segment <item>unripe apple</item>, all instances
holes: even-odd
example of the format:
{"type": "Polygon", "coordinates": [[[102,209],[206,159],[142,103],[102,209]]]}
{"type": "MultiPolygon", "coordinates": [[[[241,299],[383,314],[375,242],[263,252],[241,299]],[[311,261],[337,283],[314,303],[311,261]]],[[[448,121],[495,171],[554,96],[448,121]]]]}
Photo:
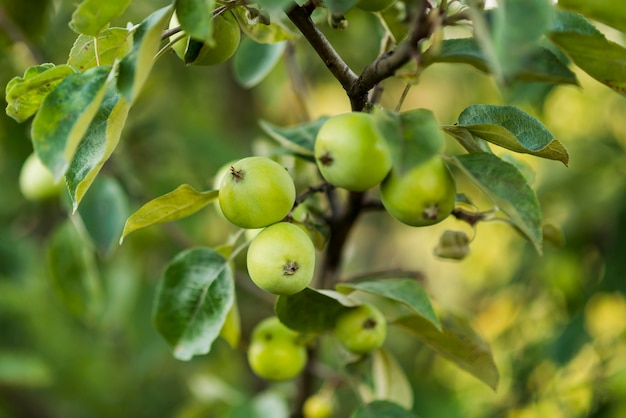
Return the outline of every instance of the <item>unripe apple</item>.
{"type": "MultiPolygon", "coordinates": [[[[231,12],[226,12],[213,18],[213,34],[214,44],[211,45],[192,39],[188,35],[171,46],[172,48],[181,59],[187,64],[206,66],[219,64],[227,60],[234,54],[238,47],[240,40],[240,29],[234,17],[231,12]]],[[[170,22],[170,28],[176,27],[180,24],[175,13],[170,22]]]]}
{"type": "Polygon", "coordinates": [[[456,191],[455,183],[451,173],[439,155],[428,160],[410,169],[401,175],[396,174],[393,170],[381,185],[381,200],[387,212],[400,221],[411,226],[426,226],[435,224],[448,217],[454,208],[456,191]]]}
{"type": "Polygon", "coordinates": [[[289,295],[302,291],[312,280],[315,267],[315,248],[307,233],[293,223],[281,222],[267,227],[256,236],[250,245],[247,255],[247,268],[252,281],[261,288],[271,293],[282,295],[289,295]]]}
{"type": "Polygon", "coordinates": [[[32,201],[43,200],[53,197],[58,196],[63,187],[63,181],[55,182],[52,173],[48,170],[37,156],[33,152],[25,161],[21,169],[19,180],[20,191],[25,198],[32,201]]]}
{"type": "Polygon", "coordinates": [[[333,410],[332,394],[328,393],[317,393],[312,395],[306,399],[303,405],[302,413],[304,418],[331,418],[333,410]]]}
{"type": "Polygon", "coordinates": [[[361,354],[368,353],[382,346],[386,337],[387,325],[386,319],[380,311],[374,306],[370,304],[363,304],[345,311],[338,317],[334,327],[333,332],[337,339],[345,348],[354,353],[361,354]]]}
{"type": "Polygon", "coordinates": [[[231,164],[229,171],[222,179],[220,186],[218,198],[221,210],[225,217],[232,223],[243,228],[251,229],[260,228],[280,221],[287,215],[293,206],[295,199],[295,187],[293,181],[287,171],[279,164],[265,157],[248,157],[231,164]]]}
{"type": "Polygon", "coordinates": [[[253,330],[250,344],[247,355],[250,366],[254,373],[260,377],[268,380],[277,381],[292,379],[301,373],[307,363],[307,354],[306,349],[298,333],[288,328],[280,322],[277,317],[270,317],[260,322],[253,330]]]}
{"type": "Polygon", "coordinates": [[[353,112],[335,116],[326,121],[317,133],[315,144],[315,158],[319,169],[323,177],[332,185],[354,191],[364,191],[375,186],[381,182],[389,172],[391,168],[391,156],[386,142],[376,125],[374,117],[370,114],[358,112],[353,112]]]}

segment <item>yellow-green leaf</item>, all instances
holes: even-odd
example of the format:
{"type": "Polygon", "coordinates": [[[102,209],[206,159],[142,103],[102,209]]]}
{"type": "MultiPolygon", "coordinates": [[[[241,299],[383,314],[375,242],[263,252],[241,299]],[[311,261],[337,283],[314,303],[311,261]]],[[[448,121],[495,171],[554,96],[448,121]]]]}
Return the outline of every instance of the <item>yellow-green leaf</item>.
{"type": "Polygon", "coordinates": [[[18,122],[23,122],[36,113],[42,103],[47,95],[56,88],[59,83],[66,77],[75,72],[69,65],[62,65],[56,66],[50,63],[29,67],[25,72],[23,77],[15,77],[6,85],[6,102],[7,100],[6,114],[14,119],[18,122]]]}
{"type": "Polygon", "coordinates": [[[72,66],[80,71],[84,71],[98,65],[112,65],[116,59],[121,59],[130,49],[132,45],[132,39],[127,29],[115,27],[100,32],[96,38],[82,34],[78,36],[70,52],[67,64],[72,66]],[[97,39],[97,52],[96,49],[96,43],[93,39],[97,39]],[[98,55],[98,61],[96,58],[96,51],[98,55]]]}
{"type": "Polygon", "coordinates": [[[69,24],[70,28],[79,34],[83,34],[91,36],[95,36],[109,25],[110,21],[122,14],[132,0],[84,0],[77,8],[72,15],[72,19],[69,24]]]}
{"type": "Polygon", "coordinates": [[[139,229],[158,224],[172,221],[186,217],[196,212],[215,200],[218,196],[218,190],[199,192],[189,185],[183,184],[176,189],[145,204],[127,219],[120,241],[129,234],[139,229]]]}
{"type": "Polygon", "coordinates": [[[111,66],[103,66],[90,69],[83,73],[72,74],[63,79],[56,89],[47,95],[33,121],[31,132],[34,147],[36,154],[57,180],[64,175],[70,164],[81,140],[88,129],[96,113],[105,94],[107,81],[111,70],[111,66]]]}
{"type": "Polygon", "coordinates": [[[413,406],[413,390],[403,369],[393,355],[388,351],[381,348],[374,352],[372,358],[372,373],[375,392],[374,396],[376,400],[384,400],[392,402],[399,405],[408,410],[411,410],[413,406]]]}

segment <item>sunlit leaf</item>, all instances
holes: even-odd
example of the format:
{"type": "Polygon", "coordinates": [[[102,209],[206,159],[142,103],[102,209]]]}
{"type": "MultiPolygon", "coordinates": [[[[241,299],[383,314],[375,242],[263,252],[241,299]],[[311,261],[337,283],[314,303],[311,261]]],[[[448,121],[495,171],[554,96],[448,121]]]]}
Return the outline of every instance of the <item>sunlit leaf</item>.
{"type": "Polygon", "coordinates": [[[69,24],[70,28],[79,34],[83,34],[91,36],[95,36],[109,25],[110,21],[119,16],[123,13],[132,0],[84,0],[77,8],[72,15],[72,19],[69,24]]]}
{"type": "Polygon", "coordinates": [[[415,279],[407,279],[399,278],[397,279],[386,279],[365,281],[354,283],[342,283],[337,285],[337,290],[343,293],[347,293],[347,290],[359,290],[370,293],[376,294],[400,303],[408,307],[431,323],[435,328],[440,329],[441,325],[437,316],[433,308],[429,297],[421,285],[415,279]]]}
{"type": "Polygon", "coordinates": [[[202,41],[211,45],[213,42],[213,31],[212,27],[213,17],[213,10],[215,7],[215,0],[175,0],[175,6],[177,19],[185,33],[194,39],[202,41]]]}
{"type": "Polygon", "coordinates": [[[241,338],[241,323],[240,312],[237,303],[236,297],[234,296],[232,305],[226,316],[224,323],[220,331],[219,336],[225,340],[233,348],[238,348],[241,338]]]}
{"type": "Polygon", "coordinates": [[[559,0],[558,5],[561,8],[572,10],[593,19],[626,32],[626,2],[610,0],[559,0]]]}
{"type": "Polygon", "coordinates": [[[190,360],[193,356],[209,353],[214,340],[218,337],[234,299],[234,282],[228,262],[225,258],[210,248],[193,248],[177,255],[168,266],[158,288],[153,311],[153,320],[157,330],[173,349],[174,356],[180,360],[190,360]]]}
{"type": "Polygon", "coordinates": [[[33,121],[31,131],[32,138],[35,151],[40,159],[51,171],[55,179],[60,179],[69,167],[81,140],[88,129],[99,108],[107,87],[106,83],[111,69],[110,65],[91,68],[84,72],[67,76],[52,92],[47,95],[33,121]]]}
{"type": "Polygon", "coordinates": [[[460,115],[456,128],[465,128],[473,135],[495,144],[516,152],[529,154],[544,158],[560,161],[567,165],[569,160],[569,155],[563,145],[557,140],[553,136],[544,125],[535,118],[518,108],[511,106],[481,105],[473,105],[466,108],[460,115]]]}
{"type": "Polygon", "coordinates": [[[176,189],[147,203],[129,217],[124,227],[120,241],[125,237],[132,232],[149,226],[181,219],[190,215],[205,207],[217,198],[219,192],[216,190],[203,192],[199,192],[189,185],[183,184],[176,189]]]}
{"type": "Polygon", "coordinates": [[[413,391],[410,383],[402,367],[390,352],[381,348],[373,352],[372,359],[372,373],[375,392],[374,395],[376,400],[383,400],[392,402],[410,411],[413,406],[413,391]]]}
{"type": "Polygon", "coordinates": [[[374,417],[379,418],[416,418],[416,415],[396,404],[388,401],[382,401],[378,400],[367,404],[359,406],[349,418],[370,418],[374,417]]]}
{"type": "Polygon", "coordinates": [[[290,328],[297,331],[304,332],[321,332],[330,329],[334,326],[337,317],[348,308],[336,299],[332,298],[325,294],[306,287],[303,291],[292,295],[284,296],[279,296],[276,303],[275,310],[280,321],[290,328]]]}
{"type": "Polygon", "coordinates": [[[130,107],[117,91],[114,84],[111,84],[108,89],[102,102],[85,135],[80,143],[70,166],[65,176],[66,182],[75,212],[83,197],[104,164],[109,158],[118,144],[130,107]]]}
{"type": "Polygon", "coordinates": [[[47,387],[52,383],[53,379],[51,367],[46,362],[44,358],[37,352],[26,352],[22,349],[13,351],[7,351],[5,347],[0,353],[0,384],[16,388],[22,387],[27,388],[47,387]]]}
{"type": "Polygon", "coordinates": [[[444,140],[443,131],[431,111],[424,109],[418,109],[401,113],[393,112],[378,108],[373,113],[379,130],[390,147],[394,171],[400,175],[443,151],[444,140]]]}
{"type": "Polygon", "coordinates": [[[102,305],[100,284],[94,255],[91,247],[79,233],[73,225],[68,221],[56,230],[48,246],[47,256],[52,287],[60,300],[70,313],[80,318],[92,320],[99,311],[102,305]]]}
{"type": "Polygon", "coordinates": [[[106,176],[100,176],[96,180],[83,201],[78,212],[88,233],[96,247],[104,254],[108,254],[118,240],[128,213],[128,202],[124,191],[119,183],[114,178],[106,176]]]}
{"type": "Polygon", "coordinates": [[[262,120],[259,123],[263,131],[279,143],[284,147],[302,155],[312,157],[314,154],[314,147],[315,139],[319,130],[329,117],[322,117],[312,122],[286,127],[279,127],[262,120]]]}
{"type": "Polygon", "coordinates": [[[30,67],[25,72],[23,77],[15,77],[9,81],[6,87],[6,102],[7,100],[6,114],[14,119],[18,122],[23,122],[36,113],[42,103],[47,95],[56,88],[59,83],[66,77],[75,72],[70,66],[64,65],[55,66],[54,64],[48,63],[30,67]]]}
{"type": "Polygon", "coordinates": [[[419,316],[409,316],[398,319],[395,323],[414,335],[445,358],[453,362],[458,366],[496,390],[499,382],[499,374],[489,346],[472,328],[465,320],[452,316],[442,318],[443,331],[439,331],[429,322],[419,316]]]}
{"type": "Polygon", "coordinates": [[[473,153],[454,157],[453,160],[460,169],[497,204],[500,209],[509,216],[511,221],[519,230],[534,246],[538,253],[542,254],[542,218],[540,206],[535,193],[529,186],[526,180],[516,167],[489,153],[473,153]]]}
{"type": "Polygon", "coordinates": [[[141,22],[133,34],[133,45],[131,50],[122,60],[120,64],[118,82],[118,87],[125,98],[131,104],[136,98],[148,77],[154,63],[154,56],[158,51],[161,40],[162,31],[166,26],[172,13],[171,5],[155,11],[141,22]]]}
{"type": "Polygon", "coordinates": [[[234,56],[233,63],[234,74],[237,80],[243,87],[250,88],[261,82],[271,71],[280,59],[286,47],[286,41],[268,44],[262,44],[255,42],[249,38],[244,38],[234,56]]]}
{"type": "Polygon", "coordinates": [[[626,71],[623,66],[626,61],[626,48],[605,38],[598,30],[581,16],[571,12],[560,12],[551,30],[548,34],[548,38],[568,55],[576,65],[596,80],[608,86],[619,93],[626,94],[626,71]]]}
{"type": "Polygon", "coordinates": [[[71,49],[67,64],[72,66],[80,71],[84,71],[98,65],[112,65],[116,59],[121,59],[130,49],[132,45],[132,38],[129,34],[128,30],[123,28],[113,27],[100,32],[97,37],[97,52],[95,46],[94,37],[86,35],[79,35],[71,49]],[[98,59],[96,59],[96,51],[98,54],[98,59]]]}

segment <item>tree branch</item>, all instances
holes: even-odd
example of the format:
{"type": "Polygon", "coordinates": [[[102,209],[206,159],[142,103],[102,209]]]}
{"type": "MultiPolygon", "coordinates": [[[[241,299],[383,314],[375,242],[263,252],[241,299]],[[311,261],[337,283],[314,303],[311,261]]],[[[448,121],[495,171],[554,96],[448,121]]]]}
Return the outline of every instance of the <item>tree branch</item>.
{"type": "Polygon", "coordinates": [[[310,18],[310,14],[304,6],[296,5],[286,12],[287,16],[291,20],[304,36],[333,75],[340,83],[346,91],[352,88],[358,77],[350,68],[339,55],[324,35],[317,27],[310,18]]]}

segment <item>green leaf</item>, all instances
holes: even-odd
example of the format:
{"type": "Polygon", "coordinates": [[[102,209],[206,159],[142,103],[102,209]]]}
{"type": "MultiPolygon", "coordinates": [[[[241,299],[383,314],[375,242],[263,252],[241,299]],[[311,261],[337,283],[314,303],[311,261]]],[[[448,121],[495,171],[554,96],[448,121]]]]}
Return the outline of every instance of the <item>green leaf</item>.
{"type": "Polygon", "coordinates": [[[484,152],[491,153],[489,146],[483,139],[473,136],[468,129],[454,125],[449,125],[447,126],[443,126],[443,130],[450,135],[456,139],[467,151],[471,153],[480,152],[484,152]]]}
{"type": "Polygon", "coordinates": [[[71,29],[80,34],[92,36],[96,36],[109,25],[110,21],[121,15],[132,1],[130,0],[109,0],[105,1],[99,0],[84,0],[77,8],[72,15],[72,19],[69,24],[71,29]]]}
{"type": "Polygon", "coordinates": [[[180,360],[189,360],[194,356],[208,353],[214,340],[218,337],[234,299],[234,283],[231,271],[227,260],[214,250],[207,248],[193,248],[177,255],[168,266],[157,290],[153,313],[153,321],[157,330],[173,349],[173,356],[180,360]]]}
{"type": "Polygon", "coordinates": [[[121,97],[113,83],[109,87],[101,104],[86,133],[80,143],[70,166],[65,176],[66,183],[69,191],[73,206],[73,212],[77,209],[80,202],[102,167],[114,151],[119,141],[130,107],[128,103],[121,97]]]}
{"type": "Polygon", "coordinates": [[[398,405],[388,401],[382,401],[378,400],[365,405],[359,406],[349,418],[417,418],[414,414],[398,405]]]}
{"type": "Polygon", "coordinates": [[[582,17],[570,12],[562,12],[557,15],[557,20],[553,26],[552,31],[548,33],[548,38],[568,55],[574,63],[593,78],[622,94],[626,94],[626,72],[624,63],[626,62],[626,49],[620,45],[608,40],[587,21],[582,17]]]}
{"type": "Polygon", "coordinates": [[[17,388],[21,387],[31,388],[48,387],[53,381],[51,369],[39,354],[19,351],[7,351],[4,349],[0,354],[0,384],[10,387],[17,388]]]}
{"type": "Polygon", "coordinates": [[[389,146],[391,152],[393,169],[400,175],[423,162],[428,160],[442,151],[444,143],[443,131],[431,111],[424,109],[418,109],[402,113],[393,112],[378,108],[373,113],[378,127],[389,146]]]}
{"type": "Polygon", "coordinates": [[[306,288],[302,291],[293,295],[283,296],[279,296],[275,306],[275,310],[278,317],[285,325],[294,330],[305,333],[312,333],[325,331],[333,328],[337,317],[348,308],[336,299],[310,288],[306,288]]]}
{"type": "Polygon", "coordinates": [[[366,281],[355,283],[342,283],[337,285],[337,290],[342,293],[346,293],[351,290],[359,290],[381,296],[403,304],[428,321],[437,329],[441,329],[441,325],[437,316],[433,308],[429,297],[421,285],[415,279],[399,279],[389,279],[366,281]]]}
{"type": "Polygon", "coordinates": [[[99,313],[102,306],[101,289],[94,255],[91,247],[70,222],[64,222],[54,233],[48,247],[47,257],[49,268],[49,272],[53,288],[60,300],[70,313],[80,318],[91,320],[99,313]]]}
{"type": "Polygon", "coordinates": [[[262,120],[258,122],[264,132],[275,140],[284,147],[298,154],[313,158],[315,139],[320,128],[329,118],[325,116],[312,122],[286,127],[279,127],[262,120]]]}
{"type": "Polygon", "coordinates": [[[249,38],[244,38],[234,56],[233,63],[233,68],[235,77],[240,84],[246,88],[250,88],[261,82],[271,71],[280,59],[286,47],[286,41],[268,44],[261,44],[256,42],[249,38]]]}
{"type": "Polygon", "coordinates": [[[563,145],[557,140],[553,136],[542,123],[532,116],[516,107],[510,106],[482,105],[473,105],[468,107],[460,114],[458,123],[455,128],[465,128],[473,135],[500,146],[521,153],[525,153],[544,158],[560,161],[567,165],[569,160],[569,155],[563,145]]]}
{"type": "Polygon", "coordinates": [[[48,63],[30,67],[25,72],[23,77],[15,77],[9,81],[6,87],[6,102],[7,100],[6,114],[18,122],[23,122],[35,114],[47,95],[56,88],[61,81],[66,77],[75,72],[70,66],[64,65],[55,66],[54,64],[48,63]]]}
{"type": "Polygon", "coordinates": [[[278,19],[273,19],[269,24],[260,20],[260,12],[257,11],[257,15],[253,15],[250,11],[242,7],[238,7],[231,10],[239,23],[241,29],[247,37],[258,43],[274,43],[296,38],[298,35],[293,32],[278,19]]]}
{"type": "Polygon", "coordinates": [[[158,224],[177,220],[189,216],[208,205],[218,197],[218,190],[199,192],[189,185],[183,184],[176,189],[147,203],[129,217],[124,227],[120,241],[120,244],[127,235],[139,229],[158,224]]]}
{"type": "Polygon", "coordinates": [[[378,349],[373,352],[372,359],[372,373],[375,392],[374,396],[376,400],[383,400],[392,402],[408,410],[412,409],[414,400],[412,387],[402,367],[391,353],[384,349],[378,349]]]}
{"type": "Polygon", "coordinates": [[[39,158],[50,170],[56,180],[60,179],[67,170],[81,141],[97,111],[105,94],[107,81],[111,70],[110,66],[93,67],[85,72],[67,76],[44,100],[32,123],[31,134],[35,151],[39,158]]]}
{"type": "MultiPolygon", "coordinates": [[[[538,47],[526,57],[524,64],[511,78],[512,80],[529,81],[539,81],[578,85],[578,81],[575,74],[550,50],[542,47],[538,47]]],[[[448,63],[465,63],[485,72],[489,72],[489,62],[474,38],[460,38],[443,40],[440,48],[435,52],[425,52],[425,65],[441,62],[448,63]]]]}
{"type": "Polygon", "coordinates": [[[172,13],[171,6],[167,6],[154,12],[143,20],[139,25],[133,35],[133,45],[131,50],[122,60],[120,64],[118,82],[118,88],[129,103],[132,103],[136,98],[148,77],[154,63],[154,56],[158,51],[161,40],[162,31],[166,26],[172,13]]]}
{"type": "Polygon", "coordinates": [[[553,7],[550,0],[507,0],[505,4],[495,10],[493,33],[492,33],[495,52],[498,61],[497,65],[502,69],[503,76],[507,79],[511,76],[523,70],[529,56],[534,53],[539,41],[551,23],[553,7]]]}
{"type": "Polygon", "coordinates": [[[109,254],[113,248],[121,233],[128,213],[128,202],[124,191],[119,183],[114,178],[105,176],[100,176],[93,184],[89,192],[86,196],[79,210],[79,214],[88,233],[96,247],[100,251],[105,254],[109,254]]]}
{"type": "Polygon", "coordinates": [[[175,0],[176,16],[184,32],[192,38],[201,41],[210,45],[214,44],[212,24],[213,20],[213,11],[215,7],[215,0],[175,0]]]}
{"type": "Polygon", "coordinates": [[[558,7],[575,11],[592,19],[596,20],[626,32],[626,3],[622,1],[606,0],[559,0],[558,7]]]}
{"type": "Polygon", "coordinates": [[[503,212],[507,214],[513,224],[534,246],[538,253],[542,255],[542,218],[540,206],[535,193],[529,186],[524,177],[515,166],[502,160],[493,154],[485,153],[473,153],[454,157],[453,160],[460,169],[478,186],[486,193],[503,212]]]}
{"type": "Polygon", "coordinates": [[[395,323],[414,335],[445,358],[453,362],[458,366],[496,390],[499,382],[499,374],[489,346],[471,327],[466,321],[458,317],[452,316],[442,317],[443,330],[439,331],[429,322],[419,316],[408,316],[398,319],[395,323]]]}
{"type": "Polygon", "coordinates": [[[67,63],[82,72],[90,68],[100,65],[113,65],[116,59],[120,59],[128,53],[132,46],[132,39],[127,29],[115,27],[104,30],[97,35],[97,49],[98,61],[96,55],[94,37],[86,35],[79,35],[71,49],[67,63]]]}
{"type": "Polygon", "coordinates": [[[270,12],[274,12],[281,11],[285,10],[293,5],[293,0],[256,0],[256,2],[261,8],[263,10],[270,12]]]}

